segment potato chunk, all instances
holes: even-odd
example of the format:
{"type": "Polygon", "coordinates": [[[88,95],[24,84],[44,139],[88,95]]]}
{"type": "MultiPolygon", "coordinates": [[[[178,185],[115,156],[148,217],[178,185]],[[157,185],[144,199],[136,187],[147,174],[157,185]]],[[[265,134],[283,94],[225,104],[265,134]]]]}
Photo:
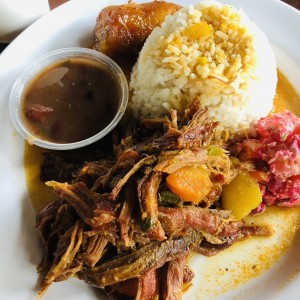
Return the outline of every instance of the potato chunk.
{"type": "Polygon", "coordinates": [[[237,175],[229,184],[223,187],[222,198],[222,208],[226,210],[231,210],[236,219],[240,220],[245,217],[262,202],[262,195],[258,183],[252,178],[248,172],[242,172],[237,175]]]}

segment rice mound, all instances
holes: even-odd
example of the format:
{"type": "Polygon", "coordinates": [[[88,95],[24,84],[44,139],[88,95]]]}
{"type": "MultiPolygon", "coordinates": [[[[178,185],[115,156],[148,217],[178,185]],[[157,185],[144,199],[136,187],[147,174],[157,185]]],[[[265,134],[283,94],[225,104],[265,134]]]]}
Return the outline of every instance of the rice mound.
{"type": "Polygon", "coordinates": [[[207,106],[212,120],[221,122],[220,129],[234,132],[246,128],[261,117],[267,115],[272,109],[277,83],[277,74],[275,56],[264,33],[253,23],[243,11],[238,11],[234,7],[222,4],[213,0],[206,0],[195,5],[184,8],[180,10],[172,16],[168,16],[160,27],[155,28],[146,41],[131,74],[130,87],[132,94],[130,105],[135,117],[139,119],[162,116],[174,109],[178,110],[179,114],[183,114],[185,110],[197,96],[202,107],[207,106]]]}

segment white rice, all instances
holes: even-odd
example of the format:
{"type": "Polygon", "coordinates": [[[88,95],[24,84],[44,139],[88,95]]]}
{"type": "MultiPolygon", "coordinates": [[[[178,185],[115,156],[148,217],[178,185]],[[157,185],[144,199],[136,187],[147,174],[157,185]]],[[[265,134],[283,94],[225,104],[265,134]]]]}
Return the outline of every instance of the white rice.
{"type": "Polygon", "coordinates": [[[268,114],[272,109],[276,89],[277,79],[276,63],[274,54],[265,35],[242,11],[238,11],[231,6],[222,4],[213,0],[206,0],[194,6],[189,6],[166,18],[165,22],[151,33],[146,42],[133,69],[130,82],[130,88],[132,92],[131,107],[135,116],[140,119],[147,117],[159,117],[166,114],[172,109],[176,109],[181,114],[197,96],[200,100],[201,106],[208,106],[211,119],[221,122],[221,128],[234,132],[248,127],[251,123],[268,114]]]}

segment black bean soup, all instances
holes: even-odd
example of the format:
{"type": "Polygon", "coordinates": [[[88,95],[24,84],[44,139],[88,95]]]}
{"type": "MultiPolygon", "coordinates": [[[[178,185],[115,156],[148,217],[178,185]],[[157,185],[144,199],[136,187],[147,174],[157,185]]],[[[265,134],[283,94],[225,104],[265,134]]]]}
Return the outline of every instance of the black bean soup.
{"type": "Polygon", "coordinates": [[[117,76],[105,65],[101,66],[96,63],[84,58],[72,58],[52,65],[48,68],[36,76],[30,83],[24,92],[22,99],[22,117],[33,135],[37,136],[42,139],[58,143],[67,143],[76,142],[90,137],[96,134],[108,125],[112,120],[116,114],[121,100],[121,90],[117,76]]]}

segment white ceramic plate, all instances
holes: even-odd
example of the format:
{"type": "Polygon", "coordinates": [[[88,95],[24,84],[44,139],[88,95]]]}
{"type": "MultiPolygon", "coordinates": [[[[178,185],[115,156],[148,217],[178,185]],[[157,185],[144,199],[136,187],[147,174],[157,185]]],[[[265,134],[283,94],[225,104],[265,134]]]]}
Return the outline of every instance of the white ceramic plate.
{"type": "MultiPolygon", "coordinates": [[[[36,232],[34,228],[34,214],[29,201],[24,177],[23,162],[23,148],[24,142],[13,129],[8,113],[8,101],[10,90],[14,81],[23,68],[39,56],[51,50],[69,46],[90,46],[92,42],[92,33],[97,15],[101,8],[109,4],[120,4],[126,1],[90,0],[73,0],[44,16],[26,30],[11,43],[0,56],[0,120],[1,124],[0,135],[0,165],[1,169],[0,183],[0,299],[27,300],[36,298],[37,292],[37,280],[36,267],[41,255],[36,232]]],[[[274,48],[279,68],[286,74],[296,89],[300,92],[300,13],[294,9],[276,0],[229,0],[224,2],[243,8],[248,14],[268,36],[274,48]]],[[[295,244],[296,248],[285,256],[265,274],[234,291],[222,295],[220,299],[299,299],[300,289],[300,276],[295,272],[300,265],[299,257],[295,260],[295,253],[299,253],[300,246],[295,244]]],[[[62,299],[66,300],[99,299],[99,295],[79,280],[74,279],[54,284],[46,295],[45,300],[62,299]]],[[[183,298],[196,299],[199,295],[193,294],[193,288],[183,298]]],[[[185,5],[189,1],[177,0],[180,4],[185,5]]],[[[202,283],[193,281],[195,288],[202,283]]],[[[190,4],[197,1],[189,0],[190,4]]]]}

